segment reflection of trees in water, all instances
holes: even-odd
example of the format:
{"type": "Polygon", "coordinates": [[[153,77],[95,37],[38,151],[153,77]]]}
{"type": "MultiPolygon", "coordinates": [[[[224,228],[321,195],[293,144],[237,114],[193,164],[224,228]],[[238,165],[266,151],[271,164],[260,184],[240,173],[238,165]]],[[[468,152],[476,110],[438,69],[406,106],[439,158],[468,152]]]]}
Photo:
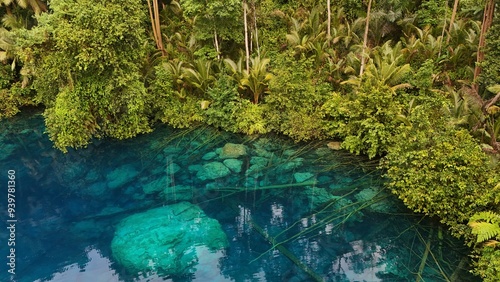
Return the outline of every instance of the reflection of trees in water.
{"type": "MultiPolygon", "coordinates": [[[[471,281],[470,276],[456,275],[457,267],[467,252],[460,242],[442,234],[442,230],[435,225],[425,226],[426,220],[414,215],[396,214],[380,214],[366,213],[362,220],[345,222],[339,219],[325,223],[319,228],[316,224],[328,215],[316,214],[309,217],[302,217],[294,228],[290,228],[296,215],[289,214],[290,211],[298,212],[287,205],[287,203],[277,201],[263,204],[257,215],[253,212],[260,225],[270,235],[280,239],[284,246],[304,263],[328,281],[414,281],[419,274],[423,281],[445,281],[451,277],[467,277],[462,281],[471,281]],[[269,203],[269,214],[261,213],[269,203]],[[430,241],[430,250],[425,254],[430,241]],[[307,232],[308,228],[312,228],[314,232],[307,232]]],[[[268,281],[293,277],[302,277],[300,281],[312,281],[310,277],[273,247],[257,233],[250,231],[244,239],[245,251],[228,253],[228,257],[221,259],[222,270],[226,277],[232,277],[237,281],[243,277],[237,269],[248,264],[247,260],[260,257],[250,265],[260,266],[246,271],[255,275],[263,271],[268,281]],[[254,254],[251,259],[246,252],[254,254]],[[234,261],[234,254],[239,258],[234,261]]]]}
{"type": "MultiPolygon", "coordinates": [[[[230,199],[221,192],[211,197],[206,196],[205,208],[214,210],[213,216],[223,224],[231,245],[218,263],[224,276],[239,281],[247,280],[284,281],[307,281],[311,278],[299,267],[275,248],[253,228],[250,220],[255,221],[267,233],[309,267],[329,281],[352,281],[354,276],[369,281],[391,279],[398,281],[415,280],[430,242],[421,275],[426,279],[443,280],[442,272],[451,277],[463,256],[450,250],[456,249],[455,242],[435,231],[429,236],[432,226],[425,226],[403,216],[391,216],[387,214],[371,214],[362,210],[362,205],[351,195],[345,196],[350,188],[372,182],[372,176],[363,177],[366,173],[354,168],[352,156],[337,157],[313,144],[306,146],[290,145],[272,137],[245,144],[253,150],[244,160],[248,164],[256,149],[269,154],[267,165],[260,178],[256,178],[256,188],[262,180],[268,185],[293,183],[293,172],[313,171],[318,184],[311,189],[299,187],[248,192],[249,201],[245,202],[235,196],[236,211],[227,205],[230,199]],[[319,189],[326,189],[332,185],[331,192],[343,188],[341,200],[319,204],[310,198],[319,199],[319,189]],[[225,198],[220,202],[214,199],[219,197],[225,198]]],[[[22,201],[25,221],[21,222],[18,234],[19,254],[27,254],[19,266],[20,273],[31,273],[29,280],[48,280],[71,263],[83,270],[89,262],[88,245],[100,252],[101,257],[112,258],[109,247],[114,231],[113,227],[123,216],[145,206],[146,201],[135,198],[133,193],[142,192],[140,177],[150,177],[155,168],[164,173],[165,159],[170,159],[185,168],[189,164],[198,162],[205,153],[230,141],[230,137],[207,129],[193,130],[173,136],[173,130],[157,131],[148,136],[115,144],[110,142],[66,154],[54,151],[48,139],[42,136],[42,119],[24,126],[36,129],[23,133],[23,144],[18,142],[19,133],[3,135],[3,141],[17,146],[14,153],[21,158],[2,161],[2,167],[21,166],[19,174],[23,183],[22,201]],[[118,189],[101,198],[82,193],[92,182],[105,182],[107,174],[123,164],[132,164],[142,173],[122,190],[118,189]],[[101,214],[106,207],[123,209],[119,213],[101,214]],[[166,148],[169,143],[183,150],[166,148]],[[129,189],[138,190],[128,194],[129,189]]],[[[241,186],[245,179],[243,172],[232,180],[221,180],[223,187],[231,184],[241,186]]],[[[186,173],[186,178],[178,177],[175,181],[197,187],[197,179],[186,173]]],[[[149,205],[164,204],[165,199],[150,197],[149,205]]],[[[137,275],[120,270],[120,277],[126,280],[137,275]]],[[[172,278],[176,281],[191,281],[193,276],[172,278]]]]}

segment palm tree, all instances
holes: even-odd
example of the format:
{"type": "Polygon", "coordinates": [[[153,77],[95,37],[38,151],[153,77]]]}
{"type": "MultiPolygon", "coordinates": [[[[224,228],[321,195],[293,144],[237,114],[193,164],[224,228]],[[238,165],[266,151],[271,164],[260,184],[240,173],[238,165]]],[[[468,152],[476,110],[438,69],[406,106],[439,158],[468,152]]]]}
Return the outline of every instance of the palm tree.
{"type": "Polygon", "coordinates": [[[459,0],[455,0],[454,3],[453,9],[451,17],[449,26],[447,39],[446,43],[448,44],[450,40],[451,35],[451,31],[453,26],[457,11],[458,10],[459,0]]]}
{"type": "Polygon", "coordinates": [[[238,83],[240,89],[243,89],[243,85],[241,85],[241,81],[243,78],[246,70],[245,70],[243,62],[243,56],[238,57],[240,58],[236,62],[228,58],[224,59],[224,62],[227,68],[230,70],[232,79],[238,83]]]}
{"type": "Polygon", "coordinates": [[[500,85],[496,85],[488,88],[489,91],[497,94],[492,98],[486,101],[476,92],[474,88],[468,88],[464,87],[464,99],[466,99],[470,107],[471,116],[474,117],[473,122],[476,124],[472,127],[472,131],[481,133],[483,137],[489,140],[490,148],[483,148],[483,151],[493,154],[497,154],[500,153],[500,142],[497,141],[498,136],[500,136],[500,118],[498,115],[500,112],[500,107],[496,105],[500,100],[500,85]]]}
{"type": "Polygon", "coordinates": [[[402,46],[400,42],[393,46],[391,46],[391,41],[387,41],[384,45],[376,47],[371,51],[373,59],[370,56],[366,65],[366,71],[364,76],[351,76],[351,78],[343,82],[343,84],[349,84],[359,86],[364,82],[370,83],[375,86],[380,85],[387,85],[394,91],[398,89],[411,87],[411,85],[407,83],[402,83],[403,78],[412,70],[408,63],[403,64],[404,58],[402,51],[402,46]]]}
{"type": "Polygon", "coordinates": [[[7,60],[14,59],[14,54],[15,48],[14,41],[9,31],[3,28],[0,28],[0,62],[6,62],[7,60]]]}
{"type": "Polygon", "coordinates": [[[26,9],[29,7],[34,13],[38,15],[42,12],[46,12],[47,11],[47,7],[45,3],[43,1],[39,0],[16,0],[15,2],[12,0],[0,0],[0,4],[1,4],[5,5],[7,10],[7,14],[11,14],[11,6],[15,6],[17,5],[22,8],[26,9]]]}
{"type": "Polygon", "coordinates": [[[318,42],[321,46],[325,43],[328,44],[328,42],[324,28],[325,23],[320,20],[320,14],[321,10],[320,7],[316,6],[311,11],[306,19],[301,22],[298,19],[291,17],[290,21],[291,23],[291,29],[290,33],[286,35],[287,40],[289,45],[295,49],[297,55],[304,53],[309,53],[315,49],[314,45],[318,42]]]}
{"type": "Polygon", "coordinates": [[[212,62],[207,60],[201,59],[197,59],[199,60],[195,60],[194,64],[188,67],[184,67],[182,77],[184,82],[195,90],[199,90],[203,96],[205,94],[209,87],[215,80],[213,69],[212,62]]]}
{"type": "Polygon", "coordinates": [[[183,78],[184,71],[184,67],[185,63],[184,62],[177,59],[171,61],[163,63],[163,67],[170,73],[172,80],[174,88],[180,95],[180,96],[184,96],[181,94],[184,88],[184,76],[183,78]]]}
{"type": "Polygon", "coordinates": [[[251,67],[250,72],[244,72],[244,76],[240,82],[244,89],[249,91],[253,95],[253,104],[258,104],[260,97],[264,94],[269,93],[268,84],[273,79],[273,75],[267,71],[267,66],[271,60],[268,58],[261,59],[258,55],[257,57],[251,59],[251,67]]]}

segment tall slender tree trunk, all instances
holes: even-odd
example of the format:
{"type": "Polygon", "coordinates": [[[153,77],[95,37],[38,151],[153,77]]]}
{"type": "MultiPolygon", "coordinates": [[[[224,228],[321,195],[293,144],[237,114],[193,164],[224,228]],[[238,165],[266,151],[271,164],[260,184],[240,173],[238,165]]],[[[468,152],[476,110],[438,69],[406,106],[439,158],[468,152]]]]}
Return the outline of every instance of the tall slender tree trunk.
{"type": "Polygon", "coordinates": [[[328,15],[327,24],[327,42],[328,46],[330,46],[331,36],[331,2],[330,0],[327,0],[327,17],[328,15]]]}
{"type": "Polygon", "coordinates": [[[361,62],[360,72],[359,76],[362,76],[364,71],[365,64],[366,58],[366,53],[368,37],[369,25],[372,0],[369,0],[368,4],[366,20],[364,35],[363,40],[363,44],[361,62]]]}
{"type": "Polygon", "coordinates": [[[245,46],[246,58],[246,70],[248,74],[249,72],[249,56],[250,58],[249,49],[248,30],[247,17],[247,5],[246,1],[243,1],[244,27],[245,46]]]}
{"type": "Polygon", "coordinates": [[[480,65],[484,58],[485,37],[488,30],[492,24],[495,6],[495,0],[489,0],[487,3],[484,11],[482,24],[477,53],[476,66],[475,66],[473,87],[476,92],[478,92],[479,84],[478,86],[477,79],[481,72],[481,67],[480,65]]]}
{"type": "Polygon", "coordinates": [[[453,9],[450,21],[450,25],[449,26],[447,39],[446,43],[448,44],[451,38],[451,33],[455,18],[456,18],[456,14],[458,9],[459,1],[460,0],[455,0],[454,3],[453,9]]]}
{"type": "Polygon", "coordinates": [[[160,25],[160,21],[159,12],[158,1],[154,0],[153,1],[153,5],[151,5],[151,0],[147,0],[148,4],[150,18],[152,26],[153,36],[158,50],[162,51],[162,56],[166,56],[167,54],[165,48],[164,50],[160,25]]]}
{"type": "Polygon", "coordinates": [[[255,0],[253,0],[252,3],[252,7],[254,19],[254,21],[255,37],[257,50],[257,54],[260,58],[260,50],[258,34],[257,21],[257,16],[256,18],[257,13],[256,11],[255,0]]]}
{"type": "Polygon", "coordinates": [[[39,0],[36,1],[36,2],[38,6],[42,13],[43,12],[47,12],[47,5],[43,2],[39,0]]]}
{"type": "Polygon", "coordinates": [[[217,59],[220,60],[220,49],[219,45],[217,32],[215,26],[214,28],[214,44],[216,49],[217,55],[217,59]]]}

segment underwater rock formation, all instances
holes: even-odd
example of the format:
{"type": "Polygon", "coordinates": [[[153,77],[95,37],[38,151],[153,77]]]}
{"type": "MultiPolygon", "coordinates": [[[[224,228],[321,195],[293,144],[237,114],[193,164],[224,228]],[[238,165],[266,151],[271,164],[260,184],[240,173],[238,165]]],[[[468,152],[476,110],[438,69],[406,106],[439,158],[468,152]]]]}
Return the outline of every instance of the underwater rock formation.
{"type": "Polygon", "coordinates": [[[210,162],[212,163],[205,164],[202,169],[197,172],[197,177],[201,180],[203,181],[208,180],[213,180],[219,178],[225,177],[231,173],[228,167],[226,167],[223,163],[219,162],[210,162]]]}
{"type": "Polygon", "coordinates": [[[130,272],[135,273],[141,271],[147,272],[152,271],[164,274],[179,275],[193,272],[200,258],[197,251],[201,245],[212,252],[219,250],[228,246],[227,237],[217,220],[207,217],[203,211],[197,206],[187,202],[182,202],[177,204],[152,209],[142,213],[132,215],[122,220],[117,227],[111,245],[113,256],[117,262],[127,268],[130,272]]]}
{"type": "Polygon", "coordinates": [[[242,169],[242,167],[243,161],[235,159],[227,159],[223,161],[223,164],[227,167],[233,172],[236,173],[240,173],[242,169]]]}
{"type": "Polygon", "coordinates": [[[115,189],[124,185],[134,180],[139,174],[139,173],[135,168],[133,165],[127,164],[119,167],[115,169],[110,173],[106,176],[107,181],[109,189],[115,189]]]}
{"type": "Polygon", "coordinates": [[[241,156],[243,156],[247,155],[246,145],[240,144],[226,143],[228,144],[225,144],[220,153],[219,156],[222,159],[235,159],[241,156]]]}
{"type": "Polygon", "coordinates": [[[313,174],[309,172],[296,172],[298,173],[294,173],[293,176],[296,182],[299,183],[305,182],[305,181],[310,179],[314,177],[314,174],[313,174]]]}
{"type": "Polygon", "coordinates": [[[164,176],[149,182],[143,185],[143,190],[145,194],[151,194],[162,191],[166,188],[170,186],[170,179],[164,176]]]}

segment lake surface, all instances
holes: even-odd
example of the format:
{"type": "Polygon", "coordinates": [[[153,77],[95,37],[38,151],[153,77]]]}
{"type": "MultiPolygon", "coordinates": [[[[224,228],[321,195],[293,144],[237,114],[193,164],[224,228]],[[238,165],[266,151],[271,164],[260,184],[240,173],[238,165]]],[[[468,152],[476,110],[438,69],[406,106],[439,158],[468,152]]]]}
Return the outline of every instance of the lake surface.
{"type": "Polygon", "coordinates": [[[330,150],[324,142],[299,144],[274,136],[239,136],[207,128],[176,130],[161,126],[151,134],[124,141],[110,140],[96,141],[89,147],[64,154],[54,149],[45,134],[41,115],[24,115],[0,123],[0,175],[3,191],[0,198],[0,209],[5,226],[0,233],[1,254],[0,281],[253,281],[474,281],[467,273],[468,249],[448,235],[441,226],[406,209],[385,189],[373,162],[338,151],[330,150]],[[15,214],[9,219],[7,194],[9,170],[15,174],[15,214]],[[9,273],[10,241],[14,235],[15,275],[9,273]],[[16,230],[6,229],[13,223],[16,230]]]}

